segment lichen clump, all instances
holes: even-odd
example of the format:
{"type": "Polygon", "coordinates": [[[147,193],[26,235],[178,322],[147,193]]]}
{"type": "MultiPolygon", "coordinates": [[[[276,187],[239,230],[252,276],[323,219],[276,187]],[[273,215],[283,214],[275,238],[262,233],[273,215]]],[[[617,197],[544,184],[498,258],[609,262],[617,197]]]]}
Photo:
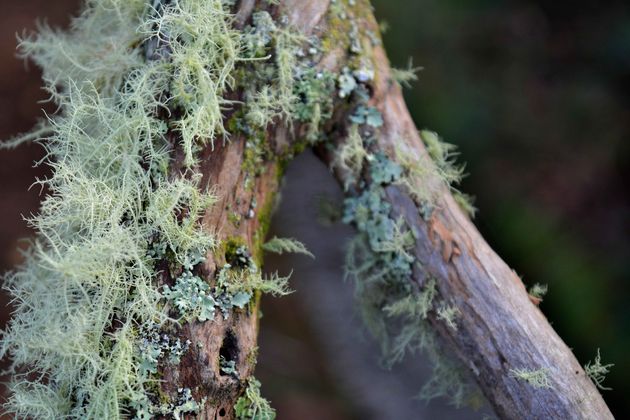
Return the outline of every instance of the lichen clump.
{"type": "Polygon", "coordinates": [[[261,382],[252,377],[248,381],[248,386],[243,396],[239,398],[234,408],[236,418],[240,420],[273,420],[275,417],[275,410],[270,406],[268,401],[261,396],[260,391],[261,382]]]}
{"type": "Polygon", "coordinates": [[[601,358],[599,348],[597,354],[593,362],[589,362],[584,366],[584,370],[586,374],[600,390],[611,390],[612,388],[604,387],[603,382],[610,371],[610,369],[614,364],[601,364],[601,358]]]}
{"type": "Polygon", "coordinates": [[[233,28],[233,18],[221,0],[183,0],[175,2],[151,2],[144,0],[88,0],[79,16],[74,18],[69,33],[42,26],[38,33],[21,40],[21,53],[41,66],[47,89],[60,111],[14,144],[37,136],[47,150],[46,164],[52,168],[52,177],[38,182],[50,191],[37,215],[28,220],[38,233],[25,255],[25,264],[7,276],[4,284],[14,298],[15,314],[3,336],[1,354],[11,356],[13,376],[6,410],[20,417],[98,419],[169,414],[176,417],[199,410],[203,403],[193,401],[190,390],[182,390],[181,401],[164,404],[151,397],[157,363],[167,355],[175,363],[190,344],[161,342],[154,337],[163,326],[172,322],[168,312],[173,308],[185,318],[205,321],[234,308],[244,308],[257,288],[284,290],[279,276],[269,282],[256,275],[241,291],[225,281],[218,292],[194,274],[194,269],[217,245],[217,238],[203,230],[198,219],[216,200],[211,192],[200,184],[197,176],[174,177],[167,174],[173,148],[182,149],[186,168],[196,164],[196,151],[204,144],[224,140],[228,134],[223,125],[223,111],[233,103],[224,96],[235,84],[235,65],[247,60],[244,33],[233,28]],[[161,289],[156,284],[159,260],[181,267],[181,274],[173,286],[161,289]]]}
{"type": "Polygon", "coordinates": [[[553,388],[549,380],[550,370],[546,368],[542,368],[534,370],[532,370],[521,368],[515,369],[510,369],[510,376],[517,379],[522,380],[526,382],[535,388],[546,389],[553,388]]]}
{"type": "MultiPolygon", "coordinates": [[[[73,20],[69,33],[42,27],[38,34],[26,37],[21,44],[22,54],[38,63],[58,113],[12,144],[38,137],[45,146],[52,177],[38,182],[49,190],[38,215],[29,220],[39,234],[26,252],[24,265],[7,276],[5,284],[14,298],[15,314],[3,336],[0,354],[11,356],[13,376],[7,411],[25,418],[148,418],[162,414],[176,418],[202,410],[205,400],[195,401],[192,389],[182,388],[172,402],[157,394],[159,364],[177,363],[194,343],[172,340],[162,333],[182,322],[208,322],[246,308],[258,293],[289,294],[288,278],[277,275],[264,276],[245,245],[232,240],[222,244],[200,226],[200,217],[218,201],[196,172],[198,150],[228,141],[231,133],[246,136],[243,169],[246,190],[269,159],[285,160],[303,147],[324,140],[323,126],[333,117],[334,99],[343,100],[348,108],[348,140],[341,146],[333,165],[345,174],[346,199],[343,219],[360,230],[348,256],[348,275],[355,278],[363,314],[392,362],[400,359],[407,350],[428,349],[436,361],[436,379],[426,394],[452,394],[457,402],[464,398],[465,385],[440,358],[425,323],[431,310],[453,331],[457,330],[457,309],[446,302],[437,302],[435,281],[429,278],[420,288],[408,280],[419,266],[412,253],[416,238],[402,217],[394,215],[384,193],[389,186],[404,186],[429,217],[433,193],[420,190],[408,180],[435,166],[397,160],[377,149],[379,130],[384,123],[380,111],[368,103],[375,72],[367,51],[379,42],[378,37],[349,18],[341,1],[332,2],[332,20],[348,30],[341,36],[351,54],[348,66],[336,74],[315,67],[333,37],[306,37],[273,19],[267,11],[255,9],[250,23],[238,31],[229,10],[234,0],[87,0],[82,13],[73,20]],[[265,133],[274,122],[281,122],[301,138],[286,151],[272,150],[265,133]],[[202,277],[200,267],[208,254],[225,249],[225,257],[211,282],[202,277]],[[181,171],[169,173],[174,154],[181,156],[181,171]],[[167,285],[155,284],[163,270],[169,271],[167,285]]],[[[260,383],[249,377],[247,389],[234,408],[238,418],[268,419],[275,413],[260,395],[260,383]]],[[[460,179],[462,171],[451,166],[452,149],[425,132],[422,136],[436,164],[439,182],[449,184],[460,179]]],[[[270,252],[300,252],[312,256],[299,241],[275,238],[264,245],[260,246],[270,252]]],[[[220,371],[239,379],[234,361],[221,360],[220,371]]],[[[256,204],[253,200],[244,219],[256,217],[256,204]]],[[[235,225],[241,222],[241,214],[231,218],[235,225]]]]}
{"type": "MultiPolygon", "coordinates": [[[[366,30],[350,23],[351,30],[348,48],[351,65],[342,69],[337,81],[339,98],[348,105],[347,128],[336,148],[332,165],[340,173],[346,193],[342,221],[357,227],[358,234],[348,247],[346,263],[346,277],[353,281],[359,309],[367,327],[381,344],[384,364],[389,367],[400,361],[408,352],[425,351],[433,363],[434,369],[433,376],[420,392],[420,396],[428,399],[440,396],[449,397],[456,406],[468,402],[478,404],[479,394],[461,367],[445,355],[427,320],[430,314],[453,332],[457,332],[459,311],[456,306],[439,298],[436,279],[423,271],[413,252],[418,236],[401,214],[396,214],[387,195],[387,188],[400,188],[410,196],[418,207],[420,216],[427,220],[438,205],[439,193],[445,188],[450,188],[461,179],[462,169],[453,164],[453,147],[441,141],[435,133],[424,131],[420,133],[429,154],[418,156],[399,149],[388,156],[379,145],[380,130],[384,123],[381,112],[371,104],[370,95],[374,72],[368,56],[369,44],[359,41],[367,39],[374,43],[379,40],[366,30]],[[422,279],[417,284],[413,277],[422,279]]],[[[350,20],[351,14],[337,1],[336,6],[337,19],[350,20]]],[[[407,82],[414,78],[405,73],[403,81],[407,82]]]]}

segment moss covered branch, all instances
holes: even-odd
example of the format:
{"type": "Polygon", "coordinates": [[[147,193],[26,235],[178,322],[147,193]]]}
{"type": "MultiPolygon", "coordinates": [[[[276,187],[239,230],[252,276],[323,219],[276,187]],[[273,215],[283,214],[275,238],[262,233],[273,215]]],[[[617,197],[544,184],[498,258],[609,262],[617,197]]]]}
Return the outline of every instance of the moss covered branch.
{"type": "Polygon", "coordinates": [[[435,375],[422,392],[426,397],[448,395],[458,403],[474,401],[482,392],[501,417],[566,418],[611,417],[601,397],[571,353],[530,300],[519,278],[488,247],[463,211],[472,208],[454,185],[462,175],[451,159],[452,149],[431,132],[418,133],[405,107],[398,83],[414,79],[412,74],[391,72],[368,0],[89,0],[68,33],[46,28],[22,41],[21,52],[42,67],[46,85],[61,111],[19,141],[41,136],[54,175],[44,182],[52,192],[32,222],[38,233],[24,264],[5,281],[16,301],[15,315],[3,338],[2,352],[13,359],[12,397],[6,408],[17,416],[39,418],[272,418],[275,412],[260,395],[260,384],[253,376],[257,352],[258,306],[261,293],[288,294],[287,277],[262,275],[263,251],[309,253],[299,242],[275,238],[263,246],[284,164],[306,147],[314,147],[329,164],[346,192],[343,220],[357,227],[358,235],[349,248],[347,274],[356,282],[360,308],[370,329],[381,341],[387,362],[395,363],[409,350],[424,349],[435,362],[435,375]],[[512,372],[544,373],[544,387],[533,386],[529,376],[512,372]]]}

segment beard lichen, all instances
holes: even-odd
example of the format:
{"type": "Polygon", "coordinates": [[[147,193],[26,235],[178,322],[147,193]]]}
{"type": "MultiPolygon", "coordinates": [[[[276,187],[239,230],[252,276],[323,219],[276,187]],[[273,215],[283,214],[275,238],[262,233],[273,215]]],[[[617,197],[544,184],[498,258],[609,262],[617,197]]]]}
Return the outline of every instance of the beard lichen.
{"type": "MultiPolygon", "coordinates": [[[[44,27],[21,43],[21,51],[42,67],[47,87],[61,111],[48,120],[43,144],[47,152],[45,161],[52,169],[51,178],[38,182],[50,189],[38,215],[28,220],[38,233],[26,255],[24,265],[5,278],[5,286],[13,296],[14,315],[2,339],[2,355],[11,355],[13,375],[6,410],[20,417],[101,419],[153,412],[153,404],[147,396],[154,380],[152,367],[146,369],[148,357],[158,358],[154,347],[147,348],[145,333],[169,321],[165,303],[155,283],[157,271],[153,264],[168,251],[179,264],[190,263],[190,255],[213,248],[216,238],[202,230],[197,219],[215,200],[211,192],[201,191],[196,178],[169,179],[167,172],[169,159],[166,135],[170,128],[158,115],[175,105],[183,111],[183,122],[173,128],[180,131],[185,150],[191,150],[192,138],[214,138],[216,122],[207,116],[223,104],[219,96],[229,81],[225,75],[231,70],[234,32],[229,30],[229,21],[219,1],[182,2],[168,7],[157,21],[146,1],[88,0],[81,14],[73,20],[70,32],[61,32],[44,27]],[[171,42],[173,59],[169,61],[145,61],[141,50],[145,39],[163,34],[189,36],[185,41],[171,42]],[[213,81],[201,95],[187,97],[175,90],[187,83],[201,84],[210,77],[213,81]],[[215,44],[199,43],[199,37],[220,36],[215,44]],[[191,34],[189,26],[204,28],[204,33],[191,34]],[[197,60],[206,62],[201,72],[197,60]],[[177,96],[166,96],[163,92],[177,92],[177,96]],[[214,104],[196,102],[201,98],[214,104]]],[[[172,413],[183,412],[178,404],[172,413]]]]}
{"type": "Polygon", "coordinates": [[[315,258],[313,254],[308,250],[304,244],[292,238],[279,238],[275,236],[265,243],[262,247],[265,251],[274,253],[278,254],[289,253],[297,253],[306,255],[312,258],[315,258]]]}
{"type": "Polygon", "coordinates": [[[268,45],[263,41],[263,49],[274,47],[275,62],[252,53],[248,46],[258,34],[236,29],[225,0],[148,1],[144,0],[88,0],[67,33],[41,25],[38,33],[22,37],[20,53],[42,67],[46,87],[60,111],[11,145],[37,137],[47,150],[44,162],[52,168],[51,178],[37,182],[51,191],[43,200],[39,214],[28,220],[38,234],[25,254],[25,264],[6,276],[5,285],[13,297],[14,315],[3,335],[1,354],[12,358],[11,394],[4,410],[19,417],[101,419],[169,415],[175,418],[200,411],[204,401],[193,401],[190,389],[181,389],[177,401],[162,402],[156,392],[158,363],[177,363],[191,344],[166,340],[162,332],[175,322],[169,315],[175,311],[184,320],[211,321],[219,311],[225,318],[234,308],[244,308],[258,291],[279,295],[288,294],[287,279],[276,274],[264,278],[258,268],[223,266],[213,287],[194,273],[208,253],[218,249],[218,238],[202,229],[198,219],[217,201],[212,190],[202,189],[198,175],[179,177],[168,174],[174,137],[180,142],[185,168],[195,167],[197,149],[228,137],[223,121],[225,110],[238,104],[225,96],[238,82],[237,66],[255,68],[258,76],[254,78],[250,111],[240,103],[251,124],[263,128],[276,117],[294,118],[294,107],[308,103],[298,98],[295,84],[305,77],[295,75],[294,50],[302,39],[288,30],[275,28],[268,45]],[[177,274],[174,286],[160,289],[155,282],[160,269],[155,264],[166,259],[177,274]]]}
{"type": "Polygon", "coordinates": [[[234,408],[236,418],[240,420],[273,420],[275,417],[275,410],[272,408],[267,400],[261,396],[260,391],[261,384],[255,377],[249,377],[248,384],[244,395],[238,399],[234,408]]]}
{"type": "MultiPolygon", "coordinates": [[[[421,288],[409,281],[418,264],[411,253],[416,238],[403,219],[396,219],[385,197],[386,187],[400,184],[415,193],[410,179],[427,169],[373,150],[383,120],[379,111],[368,104],[374,71],[367,53],[371,46],[358,37],[379,41],[374,34],[363,34],[339,0],[330,7],[341,26],[320,42],[316,37],[306,38],[262,10],[254,11],[251,24],[238,31],[229,9],[233,0],[88,0],[67,33],[42,26],[36,35],[25,36],[21,43],[21,53],[41,66],[47,89],[60,111],[14,143],[40,136],[48,155],[44,162],[52,168],[52,178],[39,182],[51,191],[42,204],[40,213],[29,220],[39,234],[25,254],[25,265],[8,275],[4,283],[14,298],[15,314],[3,336],[1,355],[11,355],[13,376],[6,410],[20,417],[102,419],[169,415],[175,418],[201,410],[205,401],[195,401],[190,390],[183,387],[174,401],[160,399],[157,372],[159,363],[178,363],[191,344],[165,339],[161,333],[179,321],[207,322],[247,306],[258,292],[282,295],[289,293],[287,278],[275,274],[265,277],[242,243],[232,248],[201,228],[199,218],[217,201],[212,189],[202,189],[194,172],[198,150],[237,132],[246,135],[245,182],[249,186],[264,161],[273,158],[263,132],[276,122],[301,123],[303,140],[275,159],[285,160],[306,145],[322,140],[322,127],[333,115],[333,99],[342,98],[351,106],[349,140],[336,155],[335,165],[348,172],[344,221],[356,225],[360,233],[348,252],[347,276],[354,278],[362,312],[373,333],[381,339],[388,363],[401,359],[407,350],[426,349],[435,363],[435,378],[425,388],[424,395],[450,395],[459,403],[468,395],[468,385],[442,356],[425,319],[430,311],[438,311],[446,325],[455,325],[456,307],[436,305],[435,280],[428,279],[421,288]],[[351,66],[337,74],[314,67],[335,36],[349,45],[351,66]],[[226,249],[226,261],[210,284],[197,274],[206,254],[226,249]],[[180,177],[168,173],[175,141],[179,142],[186,176],[180,177]],[[175,284],[159,288],[156,282],[159,262],[167,260],[175,284]],[[240,103],[231,92],[243,93],[240,103]]],[[[252,377],[234,409],[239,418],[273,418],[274,412],[260,395],[260,383],[252,377]]],[[[424,133],[430,154],[436,159],[440,182],[454,182],[462,172],[439,163],[450,163],[451,150],[424,133]]],[[[308,252],[298,242],[271,240],[267,250],[308,252]]],[[[432,194],[417,193],[418,204],[432,206],[432,194]]],[[[264,209],[258,219],[269,217],[264,209]]]]}
{"type": "Polygon", "coordinates": [[[601,364],[601,358],[599,348],[597,354],[593,362],[589,362],[584,366],[584,370],[588,378],[592,380],[596,387],[602,390],[611,390],[612,388],[605,387],[603,384],[606,376],[610,371],[610,369],[614,364],[601,364]]]}
{"type": "Polygon", "coordinates": [[[509,371],[511,377],[524,381],[531,385],[532,387],[542,389],[546,389],[553,388],[549,381],[550,370],[546,368],[542,368],[534,370],[522,368],[516,368],[509,371]]]}

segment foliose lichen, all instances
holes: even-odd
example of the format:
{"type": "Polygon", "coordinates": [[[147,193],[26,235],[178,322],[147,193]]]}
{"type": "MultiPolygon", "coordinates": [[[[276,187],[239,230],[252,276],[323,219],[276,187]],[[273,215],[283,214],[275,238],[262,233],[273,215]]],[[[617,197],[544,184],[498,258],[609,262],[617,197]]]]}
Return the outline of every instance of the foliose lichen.
{"type": "MultiPolygon", "coordinates": [[[[386,189],[391,186],[403,187],[417,203],[423,217],[429,217],[431,209],[435,206],[438,189],[459,179],[462,171],[451,164],[452,149],[432,136],[426,142],[430,156],[423,163],[410,159],[408,154],[396,150],[393,159],[377,147],[379,131],[383,124],[383,118],[379,110],[370,104],[371,95],[369,85],[374,77],[369,60],[365,55],[367,46],[358,40],[369,36],[350,22],[348,52],[357,56],[349,67],[343,68],[337,78],[339,98],[345,100],[350,110],[348,130],[336,149],[332,167],[341,171],[346,193],[342,221],[354,225],[359,233],[347,248],[346,277],[353,280],[359,308],[368,329],[381,342],[384,364],[389,367],[402,359],[406,353],[421,350],[426,351],[434,366],[434,375],[419,393],[422,398],[447,396],[457,405],[479,399],[476,388],[464,374],[464,369],[444,355],[426,318],[432,313],[452,331],[457,332],[457,307],[439,300],[436,280],[427,275],[421,285],[411,281],[415,271],[422,272],[421,264],[414,258],[412,250],[417,238],[405,219],[395,214],[386,196],[386,189]],[[416,180],[436,179],[437,185],[417,189],[416,180]]],[[[345,10],[342,2],[336,1],[334,9],[339,19],[352,21],[352,13],[345,10]]],[[[405,73],[400,77],[405,82],[414,78],[405,73]]]]}

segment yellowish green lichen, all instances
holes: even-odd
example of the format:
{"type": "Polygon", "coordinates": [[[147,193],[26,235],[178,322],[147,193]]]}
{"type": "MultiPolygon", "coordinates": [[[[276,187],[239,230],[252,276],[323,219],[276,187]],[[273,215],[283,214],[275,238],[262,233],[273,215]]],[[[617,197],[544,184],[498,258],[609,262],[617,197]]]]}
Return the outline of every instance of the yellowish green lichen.
{"type": "Polygon", "coordinates": [[[239,398],[234,408],[236,418],[240,420],[271,420],[275,419],[276,414],[274,409],[270,406],[268,401],[260,395],[260,391],[261,383],[255,378],[251,376],[248,380],[248,385],[244,395],[239,398]]]}
{"type": "Polygon", "coordinates": [[[606,376],[610,372],[610,368],[615,364],[602,364],[599,350],[598,348],[597,354],[593,362],[588,362],[584,367],[585,373],[593,382],[599,389],[604,390],[611,390],[611,388],[603,387],[603,382],[606,376]]]}
{"type": "MultiPolygon", "coordinates": [[[[15,314],[3,336],[1,353],[12,357],[14,374],[6,410],[20,417],[101,419],[134,416],[140,418],[160,414],[178,417],[187,412],[196,412],[202,404],[191,399],[190,390],[177,401],[165,402],[155,392],[155,363],[163,363],[164,350],[149,343],[145,330],[167,326],[169,307],[201,319],[212,319],[214,308],[242,307],[246,295],[207,289],[208,285],[192,273],[201,256],[216,246],[216,239],[202,229],[198,218],[216,201],[212,193],[200,186],[198,177],[167,177],[172,137],[179,139],[186,167],[195,165],[198,145],[224,140],[228,134],[223,125],[223,112],[236,104],[223,97],[235,85],[234,68],[244,60],[243,33],[233,28],[233,18],[224,8],[221,0],[183,0],[153,9],[147,0],[89,0],[67,33],[42,26],[37,34],[24,37],[20,51],[42,67],[48,90],[61,111],[21,140],[40,136],[47,151],[46,163],[52,167],[53,177],[39,182],[52,192],[43,201],[40,213],[29,221],[39,234],[26,254],[24,265],[6,277],[5,284],[15,300],[15,314]],[[156,261],[167,258],[178,267],[176,283],[162,294],[156,285],[156,261]],[[215,301],[213,305],[189,306],[203,292],[215,301]]],[[[263,280],[254,277],[244,285],[252,295],[258,286],[278,294],[284,282],[278,277],[263,280]]]]}
{"type": "MultiPolygon", "coordinates": [[[[249,177],[257,177],[266,163],[275,160],[280,175],[285,160],[321,138],[321,128],[332,116],[334,96],[355,100],[351,105],[349,140],[336,162],[357,181],[365,170],[371,185],[347,199],[344,220],[357,226],[361,233],[348,256],[348,277],[355,277],[362,310],[375,335],[382,337],[389,362],[400,359],[407,350],[427,349],[436,361],[436,376],[424,394],[453,394],[458,402],[465,397],[467,386],[441,357],[425,324],[428,311],[435,310],[448,325],[454,324],[455,307],[435,307],[436,284],[430,280],[420,290],[408,281],[416,264],[410,251],[415,239],[403,219],[394,219],[383,188],[396,184],[416,188],[405,180],[426,170],[414,162],[400,166],[383,154],[369,152],[369,144],[383,122],[378,110],[368,105],[367,83],[375,78],[371,55],[380,38],[358,23],[370,13],[365,1],[333,0],[329,28],[321,44],[275,22],[267,12],[255,12],[250,26],[238,31],[224,6],[234,2],[218,0],[182,0],[153,7],[145,0],[89,0],[68,33],[42,27],[38,35],[26,36],[21,51],[42,66],[47,88],[62,111],[13,144],[42,135],[54,176],[43,182],[52,192],[31,222],[39,235],[27,253],[25,266],[8,276],[6,284],[16,300],[16,313],[3,339],[2,353],[13,356],[15,372],[8,410],[18,416],[41,418],[147,418],[160,414],[179,418],[185,413],[198,413],[205,401],[193,401],[191,391],[183,388],[174,402],[158,391],[156,366],[188,349],[182,343],[156,343],[152,334],[172,322],[168,315],[204,322],[213,319],[219,311],[225,318],[236,308],[257,307],[261,292],[282,295],[288,293],[287,277],[261,275],[262,253],[275,199],[271,193],[260,207],[252,256],[243,239],[230,238],[222,244],[200,227],[199,218],[217,200],[190,171],[183,179],[167,175],[175,137],[188,171],[197,164],[196,151],[204,145],[227,140],[230,133],[247,137],[243,168],[249,177]],[[279,120],[292,127],[292,122],[302,122],[304,138],[276,157],[266,141],[266,129],[279,120]],[[321,53],[340,47],[349,55],[349,68],[338,75],[312,68],[321,53]],[[213,286],[196,275],[198,265],[210,250],[226,257],[213,286]],[[159,260],[170,260],[174,284],[159,290],[154,283],[159,260]],[[243,102],[226,98],[231,90],[243,91],[243,102]],[[45,380],[33,380],[21,370],[26,366],[45,380]],[[393,330],[391,319],[403,322],[393,330]],[[234,110],[225,125],[225,112],[234,110]]],[[[260,384],[253,378],[235,408],[238,418],[273,418],[274,412],[260,395],[260,384]]],[[[442,182],[451,183],[462,175],[450,165],[452,150],[424,132],[423,136],[442,182]]],[[[270,242],[267,249],[305,251],[296,242],[270,242]]],[[[415,197],[430,203],[432,189],[415,197]]],[[[222,367],[233,373],[227,359],[222,367]]],[[[232,212],[230,219],[235,226],[239,222],[232,212]]]]}
{"type": "Polygon", "coordinates": [[[548,286],[546,285],[542,285],[538,283],[536,283],[528,290],[528,294],[535,299],[540,302],[542,301],[548,290],[548,286]]]}
{"type": "Polygon", "coordinates": [[[268,252],[282,254],[286,252],[291,253],[298,253],[310,256],[312,259],[315,256],[307,249],[305,245],[298,241],[292,238],[282,238],[274,237],[268,241],[263,245],[263,249],[268,252]]]}
{"type": "Polygon", "coordinates": [[[550,370],[546,368],[534,369],[536,370],[522,368],[510,369],[510,376],[515,378],[526,382],[535,388],[548,389],[553,387],[549,381],[550,370]]]}

